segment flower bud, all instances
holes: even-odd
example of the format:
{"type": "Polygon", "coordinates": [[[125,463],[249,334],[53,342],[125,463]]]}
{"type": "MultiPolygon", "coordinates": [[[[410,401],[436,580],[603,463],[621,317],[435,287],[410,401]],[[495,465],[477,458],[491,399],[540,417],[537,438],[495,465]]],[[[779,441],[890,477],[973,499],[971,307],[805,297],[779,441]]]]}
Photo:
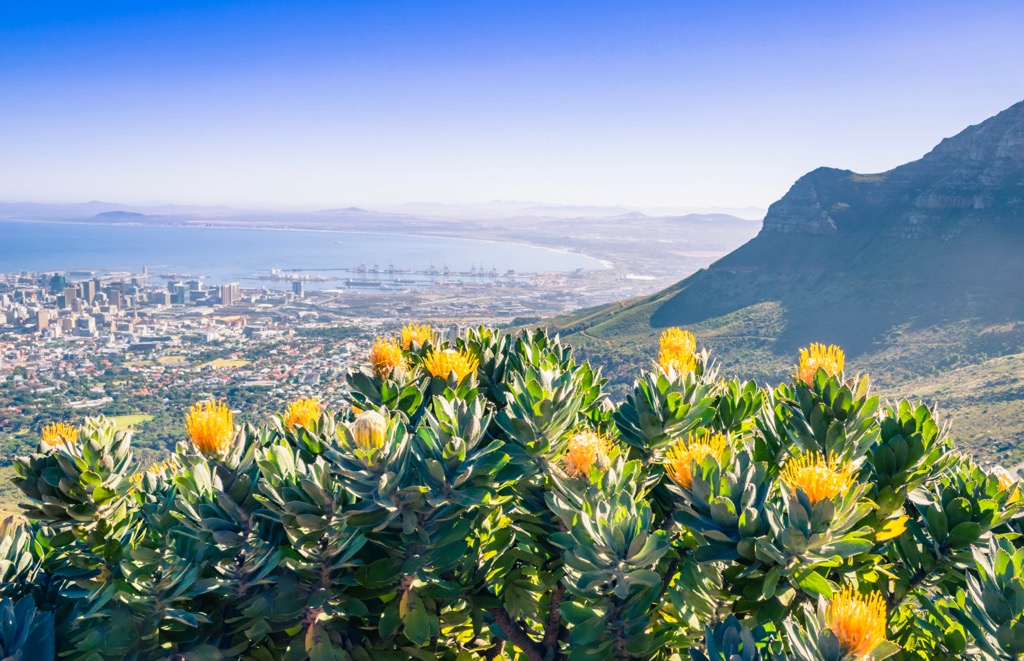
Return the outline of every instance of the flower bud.
{"type": "Polygon", "coordinates": [[[359,414],[350,426],[357,448],[365,452],[369,452],[374,449],[383,448],[388,424],[386,418],[376,411],[371,410],[359,414]]]}

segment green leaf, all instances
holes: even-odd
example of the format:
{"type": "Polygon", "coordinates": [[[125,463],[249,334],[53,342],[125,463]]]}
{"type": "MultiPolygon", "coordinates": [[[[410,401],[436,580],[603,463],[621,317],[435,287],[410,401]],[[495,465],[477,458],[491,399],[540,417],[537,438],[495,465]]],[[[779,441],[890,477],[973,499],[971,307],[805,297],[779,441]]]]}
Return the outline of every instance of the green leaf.
{"type": "Polygon", "coordinates": [[[399,568],[388,558],[382,558],[358,569],[355,574],[356,581],[365,587],[377,587],[393,583],[397,579],[399,572],[399,568]]]}
{"type": "Polygon", "coordinates": [[[98,485],[93,491],[92,495],[94,502],[98,505],[102,505],[113,499],[117,495],[114,491],[98,485]]]}
{"type": "Polygon", "coordinates": [[[602,616],[595,616],[590,619],[580,623],[570,629],[570,641],[572,645],[577,646],[584,647],[597,640],[606,632],[606,626],[602,616]]]}
{"type": "Polygon", "coordinates": [[[954,499],[944,508],[950,529],[954,528],[961,523],[970,520],[972,508],[970,502],[961,496],[954,499]]]}
{"type": "Polygon", "coordinates": [[[346,655],[339,649],[335,648],[328,633],[324,630],[319,623],[314,623],[310,628],[306,636],[306,650],[308,654],[309,661],[343,661],[346,655]]]}
{"type": "Polygon", "coordinates": [[[822,596],[829,600],[832,596],[833,592],[831,586],[825,578],[813,570],[798,570],[794,573],[798,586],[811,596],[815,598],[822,596]]]}
{"type": "Polygon", "coordinates": [[[867,539],[857,538],[842,539],[830,544],[824,545],[817,550],[820,554],[828,556],[838,555],[847,558],[857,554],[866,552],[872,548],[873,542],[867,539]]]}
{"type": "Polygon", "coordinates": [[[68,530],[52,537],[49,541],[50,546],[53,548],[59,548],[67,545],[75,541],[75,534],[73,530],[68,530]]]}
{"type": "Polygon", "coordinates": [[[1013,616],[1013,612],[1009,603],[1004,596],[995,590],[987,587],[982,593],[982,602],[987,616],[994,622],[1000,625],[1009,621],[1013,616]]]}
{"type": "Polygon", "coordinates": [[[951,548],[958,548],[965,547],[970,545],[979,539],[983,531],[981,525],[972,521],[966,521],[957,525],[949,532],[948,543],[951,548]]]}
{"type": "Polygon", "coordinates": [[[425,606],[421,598],[411,589],[402,596],[405,612],[402,618],[405,634],[414,644],[423,645],[427,643],[431,636],[430,620],[425,606]]]}
{"type": "Polygon", "coordinates": [[[399,600],[395,599],[385,607],[378,624],[378,631],[383,638],[387,639],[393,636],[402,622],[399,616],[399,600]]]}
{"type": "Polygon", "coordinates": [[[594,610],[592,608],[576,602],[568,601],[564,601],[559,605],[559,610],[568,624],[573,625],[581,623],[595,616],[594,610]]]}
{"type": "Polygon", "coordinates": [[[948,535],[948,523],[947,518],[936,506],[929,506],[925,514],[925,518],[927,522],[929,530],[936,541],[940,543],[944,543],[948,535]]]}
{"type": "Polygon", "coordinates": [[[761,596],[761,600],[767,600],[773,597],[779,580],[781,576],[781,573],[778,567],[772,567],[766,574],[762,585],[761,596]]]}

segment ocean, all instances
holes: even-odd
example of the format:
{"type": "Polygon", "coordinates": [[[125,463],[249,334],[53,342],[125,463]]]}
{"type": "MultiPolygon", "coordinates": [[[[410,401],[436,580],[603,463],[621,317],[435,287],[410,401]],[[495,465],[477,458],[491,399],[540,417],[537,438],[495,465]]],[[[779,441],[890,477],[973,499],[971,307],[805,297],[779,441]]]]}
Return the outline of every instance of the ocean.
{"type": "Polygon", "coordinates": [[[91,224],[0,220],[0,273],[61,271],[106,273],[124,271],[137,273],[147,266],[150,274],[176,274],[182,277],[201,276],[209,285],[237,281],[244,287],[288,288],[292,280],[304,276],[310,289],[344,286],[347,278],[431,279],[422,273],[430,270],[468,273],[474,270],[504,274],[511,270],[517,273],[565,271],[607,268],[603,261],[580,254],[508,242],[407,235],[320,231],[91,224]],[[272,279],[272,269],[281,271],[280,279],[272,279]],[[384,276],[390,264],[396,273],[384,276]],[[358,270],[362,265],[366,272],[350,272],[342,269],[358,270]]]}

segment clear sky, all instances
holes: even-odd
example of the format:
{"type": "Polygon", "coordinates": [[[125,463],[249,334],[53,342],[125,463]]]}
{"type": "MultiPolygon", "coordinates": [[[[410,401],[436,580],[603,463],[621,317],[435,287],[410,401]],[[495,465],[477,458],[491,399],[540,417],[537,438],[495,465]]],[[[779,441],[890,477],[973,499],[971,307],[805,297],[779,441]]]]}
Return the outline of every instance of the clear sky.
{"type": "Polygon", "coordinates": [[[804,172],[824,164],[864,172],[882,171],[919,157],[940,140],[1024,98],[1024,2],[911,0],[798,2],[729,1],[385,0],[189,2],[0,1],[0,201],[68,202],[98,199],[138,204],[167,202],[286,208],[383,205],[411,201],[478,203],[496,199],[646,207],[769,206],[804,172]]]}

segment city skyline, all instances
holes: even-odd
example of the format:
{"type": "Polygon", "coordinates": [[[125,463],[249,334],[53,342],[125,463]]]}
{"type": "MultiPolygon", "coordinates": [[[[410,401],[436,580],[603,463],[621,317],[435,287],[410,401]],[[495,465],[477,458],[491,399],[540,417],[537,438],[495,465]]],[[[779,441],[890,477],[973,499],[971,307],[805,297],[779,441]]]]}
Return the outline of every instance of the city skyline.
{"type": "Polygon", "coordinates": [[[0,29],[0,84],[7,92],[0,108],[0,201],[67,203],[101,199],[136,205],[171,203],[310,210],[342,206],[388,207],[407,202],[466,203],[513,200],[642,208],[768,207],[802,174],[821,165],[874,173],[922,156],[936,143],[1024,98],[1023,44],[1018,37],[1024,6],[1011,2],[953,3],[797,3],[770,9],[751,2],[723,6],[692,2],[614,3],[416,3],[392,2],[274,2],[35,3],[4,8],[0,29]]]}

